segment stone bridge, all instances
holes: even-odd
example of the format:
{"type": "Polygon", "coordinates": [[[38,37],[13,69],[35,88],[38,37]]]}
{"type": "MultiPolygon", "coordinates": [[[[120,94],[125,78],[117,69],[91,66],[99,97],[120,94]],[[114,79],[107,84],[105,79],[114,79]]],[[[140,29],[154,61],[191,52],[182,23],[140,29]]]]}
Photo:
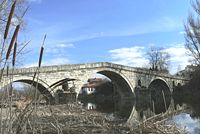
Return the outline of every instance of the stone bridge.
{"type": "MultiPolygon", "coordinates": [[[[37,89],[42,93],[52,97],[54,97],[55,93],[57,89],[50,88],[50,85],[59,81],[65,80],[67,78],[72,78],[76,79],[75,84],[76,88],[76,92],[79,93],[81,88],[86,81],[97,73],[104,75],[111,79],[114,84],[117,88],[118,92],[122,98],[128,98],[134,95],[134,91],[137,85],[139,80],[142,87],[153,87],[155,88],[159,86],[161,88],[166,89],[172,92],[173,90],[173,85],[184,84],[187,80],[181,77],[174,76],[167,74],[163,74],[153,71],[146,69],[132,67],[116,64],[105,62],[99,62],[101,63],[78,64],[72,64],[53,66],[45,66],[40,68],[39,70],[38,81],[36,78],[33,82],[33,76],[37,69],[37,67],[26,68],[16,69],[13,72],[13,82],[22,82],[30,84],[37,85],[37,89]]],[[[3,83],[7,83],[2,80],[1,86],[3,83]]],[[[4,75],[4,80],[6,80],[6,75],[4,75]]]]}

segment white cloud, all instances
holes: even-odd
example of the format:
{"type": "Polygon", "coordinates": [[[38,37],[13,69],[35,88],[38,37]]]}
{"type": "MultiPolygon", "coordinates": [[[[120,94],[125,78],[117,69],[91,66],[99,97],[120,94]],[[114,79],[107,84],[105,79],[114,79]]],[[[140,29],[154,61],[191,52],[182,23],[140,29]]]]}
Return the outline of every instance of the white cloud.
{"type": "MultiPolygon", "coordinates": [[[[59,58],[56,58],[49,60],[43,62],[42,65],[43,66],[59,65],[69,64],[70,62],[70,60],[66,58],[62,58],[58,57],[59,58]]],[[[37,62],[33,63],[27,64],[22,67],[26,68],[33,67],[37,67],[38,65],[38,63],[37,62]]]]}
{"type": "Polygon", "coordinates": [[[173,47],[170,47],[166,49],[165,49],[171,56],[171,72],[174,73],[176,72],[179,65],[180,65],[181,69],[183,69],[188,65],[190,64],[189,61],[191,58],[191,57],[187,55],[187,50],[185,48],[183,43],[181,44],[174,44],[170,45],[173,47]]]}
{"type": "Polygon", "coordinates": [[[147,63],[148,63],[147,59],[145,58],[145,54],[144,47],[136,46],[128,48],[122,48],[111,50],[109,52],[111,55],[111,57],[114,61],[113,62],[121,64],[134,66],[138,67],[142,67],[143,66],[147,63]]]}
{"type": "MultiPolygon", "coordinates": [[[[146,57],[146,50],[144,47],[138,46],[133,46],[135,47],[126,48],[122,48],[111,50],[109,52],[111,57],[113,61],[112,62],[125,65],[137,67],[146,67],[147,64],[148,66],[148,60],[146,57]]],[[[186,54],[187,50],[185,48],[183,43],[181,44],[173,44],[169,45],[172,46],[163,50],[166,51],[171,55],[170,63],[170,73],[174,74],[174,72],[175,74],[179,65],[183,70],[188,64],[189,66],[189,59],[192,57],[190,57],[186,54]]]]}

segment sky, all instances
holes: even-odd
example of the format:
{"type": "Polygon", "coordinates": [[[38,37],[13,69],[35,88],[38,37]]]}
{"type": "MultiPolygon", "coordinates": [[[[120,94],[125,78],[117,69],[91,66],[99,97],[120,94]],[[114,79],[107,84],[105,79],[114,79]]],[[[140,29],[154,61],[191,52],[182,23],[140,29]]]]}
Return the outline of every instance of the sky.
{"type": "Polygon", "coordinates": [[[189,58],[186,54],[186,50],[184,47],[184,23],[186,23],[188,14],[192,9],[190,4],[190,0],[55,0],[28,0],[30,7],[24,19],[25,19],[26,25],[25,30],[21,31],[21,36],[24,41],[32,40],[26,49],[27,52],[24,59],[23,67],[29,67],[37,65],[41,43],[45,34],[47,34],[47,36],[44,47],[43,65],[73,64],[99,62],[111,62],[136,67],[145,67],[148,65],[148,61],[146,57],[146,53],[151,46],[164,48],[171,56],[170,72],[175,73],[179,69],[184,69],[185,66],[189,64],[189,58]]]}

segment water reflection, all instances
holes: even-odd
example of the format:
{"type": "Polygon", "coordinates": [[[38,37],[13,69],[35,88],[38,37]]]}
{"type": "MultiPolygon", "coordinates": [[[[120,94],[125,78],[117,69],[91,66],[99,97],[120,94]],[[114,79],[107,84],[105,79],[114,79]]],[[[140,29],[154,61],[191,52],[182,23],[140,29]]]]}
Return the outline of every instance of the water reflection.
{"type": "Polygon", "coordinates": [[[126,99],[122,98],[117,94],[106,94],[98,93],[87,95],[79,95],[78,99],[82,102],[84,108],[90,110],[94,110],[105,113],[112,114],[119,118],[124,118],[122,119],[128,120],[131,114],[133,114],[135,119],[136,118],[139,120],[144,120],[142,119],[148,118],[156,114],[158,114],[166,111],[170,105],[171,100],[171,96],[166,96],[165,94],[164,99],[161,91],[159,96],[159,93],[153,94],[155,93],[146,90],[144,91],[141,90],[139,91],[136,90],[136,97],[126,99]],[[139,117],[135,117],[136,114],[139,117]]]}
{"type": "Polygon", "coordinates": [[[119,118],[128,119],[129,116],[132,110],[135,105],[135,101],[133,100],[125,100],[121,101],[123,100],[113,99],[105,99],[105,98],[100,101],[98,101],[99,99],[90,100],[92,99],[90,98],[89,100],[85,99],[79,99],[83,105],[84,108],[88,110],[93,110],[101,112],[111,114],[115,114],[113,115],[119,118]],[[103,100],[105,101],[102,101],[103,100]]]}
{"type": "Polygon", "coordinates": [[[191,113],[190,111],[190,116],[194,119],[200,119],[200,107],[199,98],[187,95],[181,94],[182,93],[176,94],[178,93],[174,94],[173,93],[173,97],[175,106],[178,106],[183,107],[185,104],[189,110],[190,108],[191,113]]]}
{"type": "Polygon", "coordinates": [[[174,103],[176,107],[175,108],[177,109],[181,107],[186,107],[188,109],[187,112],[184,112],[177,115],[172,118],[172,122],[173,121],[181,128],[186,127],[190,134],[200,134],[200,108],[199,97],[200,97],[198,93],[187,93],[187,91],[182,89],[179,87],[173,94],[174,103]]]}
{"type": "Polygon", "coordinates": [[[198,98],[193,98],[192,96],[184,95],[181,91],[177,92],[177,91],[172,94],[167,90],[163,90],[163,88],[155,90],[152,88],[151,90],[139,88],[135,90],[135,97],[126,99],[121,97],[113,89],[108,92],[103,91],[88,95],[84,96],[79,96],[79,100],[83,103],[83,107],[89,110],[93,110],[114,115],[115,118],[122,118],[126,121],[135,121],[133,120],[141,121],[145,119],[149,118],[157,114],[164,113],[168,110],[183,110],[178,113],[172,118],[169,120],[174,122],[181,128],[186,127],[188,131],[192,134],[200,134],[200,106],[198,98]],[[182,109],[187,109],[187,113],[186,111],[182,109]]]}
{"type": "Polygon", "coordinates": [[[178,115],[175,115],[172,119],[173,123],[174,121],[178,127],[183,130],[184,129],[185,129],[191,134],[200,134],[200,120],[196,119],[193,119],[190,114],[186,113],[182,113],[178,115]]]}

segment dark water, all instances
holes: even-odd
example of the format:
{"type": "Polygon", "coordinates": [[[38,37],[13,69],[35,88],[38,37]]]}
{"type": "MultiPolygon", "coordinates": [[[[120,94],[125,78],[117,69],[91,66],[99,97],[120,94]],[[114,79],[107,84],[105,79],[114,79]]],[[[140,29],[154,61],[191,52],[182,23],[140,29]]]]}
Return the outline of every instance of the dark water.
{"type": "Polygon", "coordinates": [[[200,134],[200,106],[198,101],[196,102],[189,98],[189,99],[183,95],[171,95],[161,91],[159,92],[153,93],[149,93],[145,91],[140,91],[142,92],[136,92],[136,94],[134,98],[130,99],[121,99],[120,97],[112,96],[106,96],[101,94],[93,96],[88,99],[80,99],[83,105],[83,107],[89,110],[93,110],[109,114],[109,115],[113,115],[116,118],[120,118],[125,120],[123,121],[131,120],[129,119],[134,118],[140,121],[141,121],[150,117],[157,114],[164,113],[169,110],[179,110],[180,112],[174,116],[173,117],[169,117],[168,123],[172,122],[176,123],[179,128],[184,129],[184,128],[188,130],[190,134],[200,134]]]}

